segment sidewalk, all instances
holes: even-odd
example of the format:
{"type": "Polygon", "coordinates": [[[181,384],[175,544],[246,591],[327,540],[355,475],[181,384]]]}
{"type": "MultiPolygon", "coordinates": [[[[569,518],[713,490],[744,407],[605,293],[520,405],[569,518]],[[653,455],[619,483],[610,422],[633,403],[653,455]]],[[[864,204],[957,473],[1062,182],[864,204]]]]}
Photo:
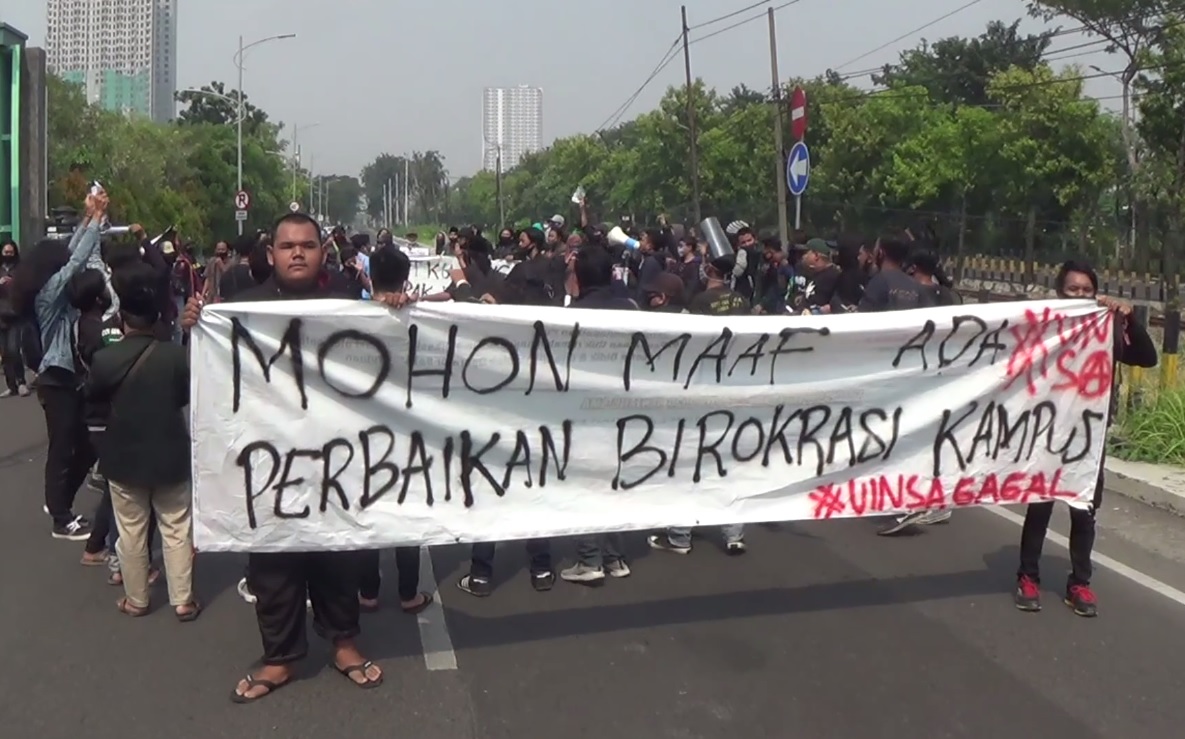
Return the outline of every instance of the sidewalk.
{"type": "Polygon", "coordinates": [[[1108,458],[1105,465],[1105,488],[1107,492],[1116,493],[1165,510],[1180,516],[1185,516],[1185,469],[1171,466],[1132,462],[1108,458]]]}

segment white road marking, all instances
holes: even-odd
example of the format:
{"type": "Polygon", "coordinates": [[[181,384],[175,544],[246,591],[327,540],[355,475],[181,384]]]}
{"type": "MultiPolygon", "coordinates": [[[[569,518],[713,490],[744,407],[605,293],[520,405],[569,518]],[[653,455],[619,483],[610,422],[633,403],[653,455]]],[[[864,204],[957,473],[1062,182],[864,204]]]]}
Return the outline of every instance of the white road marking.
{"type": "Polygon", "coordinates": [[[450,635],[448,631],[439,584],[436,580],[429,547],[421,547],[421,561],[420,580],[422,584],[431,583],[434,589],[434,602],[424,611],[417,616],[421,644],[427,669],[431,671],[438,670],[457,670],[457,661],[450,635]]]}
{"type": "MultiPolygon", "coordinates": [[[[1163,582],[1105,555],[1096,552],[1092,556],[1092,561],[1097,565],[1104,567],[1136,584],[1154,592],[1180,605],[1185,606],[1185,593],[1163,582]]],[[[985,507],[984,509],[1017,525],[1023,527],[1024,517],[1003,508],[985,507]]],[[[1065,549],[1069,549],[1069,539],[1065,536],[1051,531],[1046,534],[1048,540],[1065,549]]]]}

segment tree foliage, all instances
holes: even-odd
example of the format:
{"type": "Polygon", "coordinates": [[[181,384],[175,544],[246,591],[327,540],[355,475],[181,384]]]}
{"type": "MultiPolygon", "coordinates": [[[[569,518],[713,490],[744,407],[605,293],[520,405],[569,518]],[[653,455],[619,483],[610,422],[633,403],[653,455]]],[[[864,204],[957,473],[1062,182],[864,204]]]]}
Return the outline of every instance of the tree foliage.
{"type": "MultiPolygon", "coordinates": [[[[882,87],[874,92],[859,89],[836,73],[788,82],[782,94],[782,105],[795,85],[805,88],[810,106],[811,182],[802,204],[804,224],[819,230],[874,230],[926,220],[943,220],[949,234],[969,234],[985,247],[1014,254],[1072,250],[1089,238],[1098,244],[1092,255],[1112,254],[1128,243],[1114,197],[1127,175],[1120,118],[1083,93],[1082,68],[1053,69],[1044,59],[1054,34],[1020,34],[1018,23],[992,22],[979,37],[945,39],[906,51],[877,75],[882,87]]],[[[561,138],[505,174],[503,192],[508,219],[518,226],[568,209],[574,187],[584,186],[593,218],[611,223],[626,215],[636,222],[653,221],[660,213],[688,223],[693,210],[685,89],[669,88],[656,108],[602,133],[561,138]]],[[[785,176],[774,148],[775,109],[770,95],[740,86],[722,94],[696,82],[693,95],[696,106],[702,211],[726,221],[738,218],[769,228],[778,222],[775,179],[785,176]]],[[[459,219],[494,226],[498,213],[493,175],[483,172],[455,183],[452,200],[459,219]]],[[[1158,157],[1173,164],[1183,131],[1181,114],[1170,106],[1141,125],[1162,124],[1158,157]]],[[[1140,84],[1176,84],[1173,78],[1156,74],[1140,84]]]]}
{"type": "Polygon", "coordinates": [[[384,215],[384,189],[390,184],[394,209],[401,214],[406,200],[411,209],[407,223],[441,222],[445,219],[448,194],[448,175],[443,156],[434,149],[424,152],[416,151],[409,157],[392,155],[388,153],[382,153],[362,170],[361,179],[367,212],[372,219],[380,222],[384,215]],[[405,186],[408,197],[404,198],[405,186]]]}
{"type": "MultiPolygon", "coordinates": [[[[48,81],[48,135],[49,206],[78,206],[91,180],[100,180],[110,192],[115,211],[112,218],[125,223],[140,222],[150,232],[175,224],[184,239],[204,251],[217,240],[231,238],[236,232],[234,197],[237,187],[237,128],[233,126],[236,104],[209,96],[197,96],[175,124],[157,124],[148,120],[104,111],[87,103],[80,87],[51,76],[48,81]],[[223,105],[208,104],[207,98],[223,105]]],[[[280,154],[279,128],[269,123],[265,113],[247,105],[249,125],[244,127],[243,156],[243,184],[252,200],[247,228],[267,227],[285,210],[290,197],[291,177],[280,154]]],[[[226,88],[215,82],[209,88],[222,94],[226,88]]],[[[307,176],[301,186],[302,199],[307,191],[307,176]]]]}

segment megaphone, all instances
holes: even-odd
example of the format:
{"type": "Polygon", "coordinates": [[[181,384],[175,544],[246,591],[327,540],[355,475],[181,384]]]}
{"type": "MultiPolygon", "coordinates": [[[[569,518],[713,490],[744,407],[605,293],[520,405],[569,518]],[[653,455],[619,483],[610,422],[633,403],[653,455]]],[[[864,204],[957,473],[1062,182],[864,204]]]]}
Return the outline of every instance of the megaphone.
{"type": "Polygon", "coordinates": [[[616,246],[621,245],[625,246],[628,250],[637,250],[640,245],[639,241],[628,236],[620,226],[615,226],[606,234],[606,238],[609,244],[616,246]]]}

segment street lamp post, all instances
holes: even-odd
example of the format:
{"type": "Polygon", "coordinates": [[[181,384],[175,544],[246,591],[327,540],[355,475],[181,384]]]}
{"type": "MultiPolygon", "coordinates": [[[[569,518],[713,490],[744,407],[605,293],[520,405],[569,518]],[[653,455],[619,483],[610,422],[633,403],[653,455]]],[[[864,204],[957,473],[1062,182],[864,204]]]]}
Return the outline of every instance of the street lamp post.
{"type": "MultiPolygon", "coordinates": [[[[294,126],[292,143],[293,149],[292,184],[292,201],[297,202],[297,190],[298,172],[300,161],[300,150],[297,144],[299,132],[317,127],[322,124],[318,122],[301,126],[294,126]]],[[[311,193],[309,207],[311,208],[311,193]]]]}
{"type": "MultiPolygon", "coordinates": [[[[238,71],[237,101],[238,105],[237,138],[237,191],[243,191],[243,123],[244,113],[243,88],[243,69],[244,53],[251,48],[270,41],[295,38],[295,33],[272,36],[244,45],[243,36],[239,35],[239,48],[234,60],[238,71]]],[[[243,221],[237,221],[238,235],[242,235],[244,225],[243,221]]]]}

